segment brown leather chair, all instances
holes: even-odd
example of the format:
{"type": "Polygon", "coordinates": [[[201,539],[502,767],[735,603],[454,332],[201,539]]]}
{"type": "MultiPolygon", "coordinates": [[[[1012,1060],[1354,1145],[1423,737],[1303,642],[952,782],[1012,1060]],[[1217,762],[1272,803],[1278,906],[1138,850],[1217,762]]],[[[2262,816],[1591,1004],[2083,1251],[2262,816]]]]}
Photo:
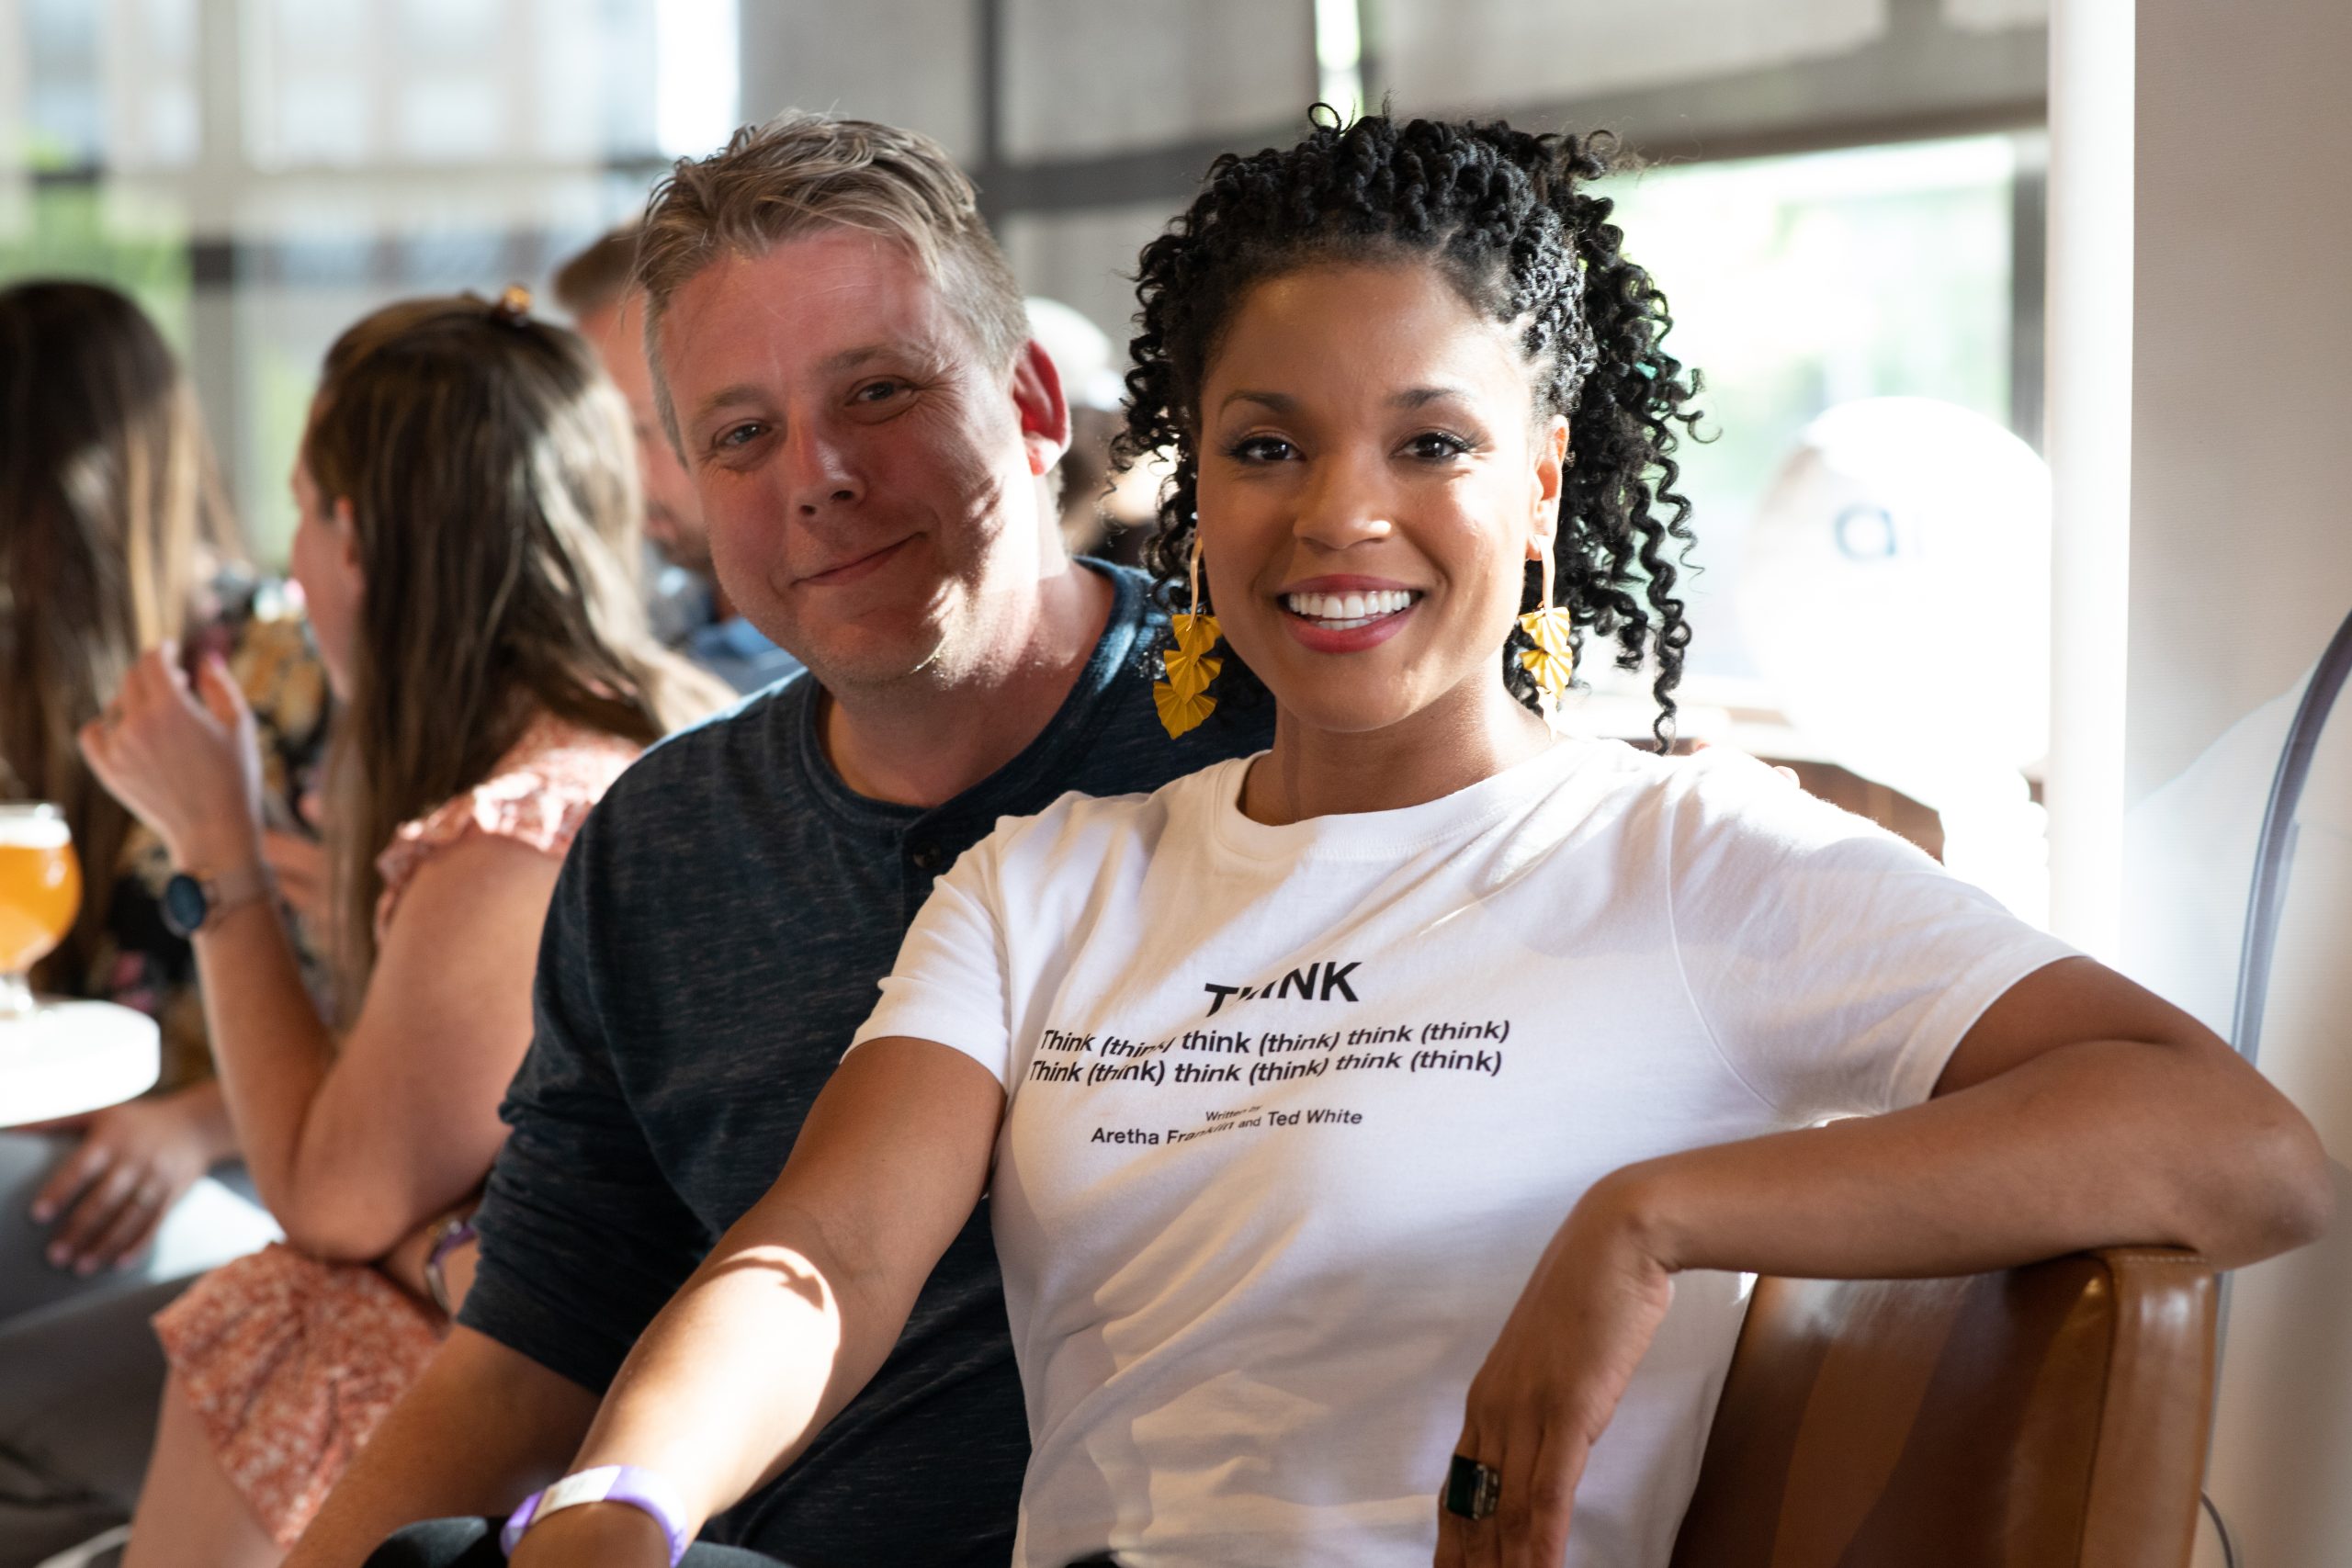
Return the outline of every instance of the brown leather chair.
{"type": "Polygon", "coordinates": [[[2122,1248],[2073,1256],[1995,1275],[1908,1281],[1758,1280],[1673,1559],[1674,1568],[2185,1568],[2191,1553],[2210,1419],[2215,1349],[2215,1275],[2199,1255],[2163,1248],[2122,1248]]]}

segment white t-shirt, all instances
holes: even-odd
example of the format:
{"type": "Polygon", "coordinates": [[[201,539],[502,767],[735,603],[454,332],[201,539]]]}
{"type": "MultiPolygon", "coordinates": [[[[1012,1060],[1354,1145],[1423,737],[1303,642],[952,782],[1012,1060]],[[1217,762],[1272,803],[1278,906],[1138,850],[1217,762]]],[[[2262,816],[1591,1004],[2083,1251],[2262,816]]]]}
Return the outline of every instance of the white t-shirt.
{"type": "MultiPolygon", "coordinates": [[[[1614,743],[1563,742],[1508,772],[1423,807],[1266,827],[1237,809],[1247,760],[1222,763],[1144,796],[1062,798],[1037,818],[1004,820],[938,883],[857,1041],[908,1035],[969,1054],[1009,1089],[990,1201],[1033,1439],[1015,1563],[1047,1568],[1109,1549],[1125,1564],[1425,1565],[1467,1388],[1544,1248],[1589,1184],[1623,1165],[1667,1153],[1924,1101],[1961,1036],[2006,988],[2069,952],[1910,846],[1734,753],[1668,761],[1614,743]]],[[[1674,1305],[1581,1481],[1566,1562],[1585,1568],[1663,1566],[1688,1500],[1744,1304],[1736,1275],[1691,1273],[1678,1280],[1674,1305]]]]}

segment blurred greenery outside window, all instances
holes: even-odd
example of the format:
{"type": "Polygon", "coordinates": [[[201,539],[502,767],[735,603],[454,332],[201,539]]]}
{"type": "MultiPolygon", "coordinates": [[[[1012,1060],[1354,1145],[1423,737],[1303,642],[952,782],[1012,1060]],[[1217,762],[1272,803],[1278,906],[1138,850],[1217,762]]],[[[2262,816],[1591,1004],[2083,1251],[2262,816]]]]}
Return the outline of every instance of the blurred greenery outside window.
{"type": "Polygon", "coordinates": [[[286,483],[325,347],[351,321],[395,298],[541,282],[555,263],[639,200],[667,157],[712,146],[738,121],[737,0],[598,0],[593,6],[504,0],[0,0],[0,284],[33,276],[77,276],[118,285],[146,307],[192,368],[251,547],[265,564],[282,565],[294,522],[286,483]],[[224,25],[234,40],[234,146],[207,146],[202,114],[206,51],[221,47],[224,25]],[[201,189],[215,215],[198,228],[193,195],[201,189]]]}
{"type": "Polygon", "coordinates": [[[193,278],[188,211],[152,181],[134,187],[94,176],[129,164],[153,171],[185,166],[194,152],[196,113],[193,83],[195,6],[193,0],[118,0],[112,7],[79,0],[22,0],[0,9],[10,26],[0,36],[0,48],[16,52],[10,92],[0,95],[17,112],[0,127],[0,282],[32,276],[80,277],[113,285],[141,302],[180,354],[188,352],[193,278]],[[110,100],[107,87],[115,77],[135,78],[139,90],[110,100]]]}
{"type": "Polygon", "coordinates": [[[84,278],[108,284],[131,296],[150,313],[177,352],[187,355],[193,280],[187,214],[176,203],[78,180],[73,183],[23,182],[12,192],[0,187],[0,282],[40,276],[84,278]]]}

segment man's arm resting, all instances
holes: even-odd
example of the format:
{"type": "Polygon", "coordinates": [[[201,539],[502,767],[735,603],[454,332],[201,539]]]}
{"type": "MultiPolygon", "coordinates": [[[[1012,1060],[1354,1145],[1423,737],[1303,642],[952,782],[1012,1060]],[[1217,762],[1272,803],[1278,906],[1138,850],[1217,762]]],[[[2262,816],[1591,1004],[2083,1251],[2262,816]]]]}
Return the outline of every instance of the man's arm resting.
{"type": "Polygon", "coordinates": [[[287,1561],[286,1568],[358,1568],[386,1537],[413,1522],[447,1517],[504,1516],[532,1491],[554,1482],[581,1444],[598,1408],[597,1395],[492,1338],[459,1325],[356,1458],[287,1561]]]}

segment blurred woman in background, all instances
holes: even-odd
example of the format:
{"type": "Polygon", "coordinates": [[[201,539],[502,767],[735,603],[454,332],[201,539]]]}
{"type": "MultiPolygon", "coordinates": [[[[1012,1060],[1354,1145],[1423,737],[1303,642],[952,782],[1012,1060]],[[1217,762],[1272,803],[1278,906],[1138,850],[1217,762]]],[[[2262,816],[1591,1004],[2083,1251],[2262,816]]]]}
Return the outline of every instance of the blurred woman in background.
{"type": "Polygon", "coordinates": [[[98,776],[162,840],[179,873],[175,910],[192,929],[222,1082],[261,1196],[288,1240],[207,1275],[156,1322],[173,1369],[127,1562],[268,1562],[281,1553],[446,1330],[453,1292],[443,1266],[503,1132],[496,1107],[531,1035],[530,990],[538,934],[564,850],[593,803],[646,744],[731,695],[652,644],[631,572],[639,509],[625,408],[579,337],[530,318],[519,289],[494,305],[472,298],[402,302],[362,320],[332,348],[292,481],[300,516],[291,555],[340,710],[326,785],[328,886],[340,1039],[311,1008],[292,948],[266,908],[260,769],[251,715],[223,664],[207,658],[187,674],[169,645],[139,660],[81,743],[98,776]]]}
{"type": "Polygon", "coordinates": [[[324,679],[287,595],[240,569],[237,536],[187,378],[156,329],[132,300],[104,286],[52,280],[0,289],[0,798],[51,800],[64,811],[85,871],[85,893],[71,932],[33,976],[38,991],[127,1004],[157,1018],[164,1052],[158,1089],[141,1100],[32,1132],[0,1134],[0,1324],[66,1299],[193,1273],[254,1248],[276,1233],[260,1208],[205,1174],[237,1153],[208,1051],[191,950],[163,920],[158,902],[170,869],[161,843],[96,784],[74,742],[142,650],[169,639],[224,662],[256,717],[262,792],[274,819],[286,826],[322,743],[324,679]]]}

